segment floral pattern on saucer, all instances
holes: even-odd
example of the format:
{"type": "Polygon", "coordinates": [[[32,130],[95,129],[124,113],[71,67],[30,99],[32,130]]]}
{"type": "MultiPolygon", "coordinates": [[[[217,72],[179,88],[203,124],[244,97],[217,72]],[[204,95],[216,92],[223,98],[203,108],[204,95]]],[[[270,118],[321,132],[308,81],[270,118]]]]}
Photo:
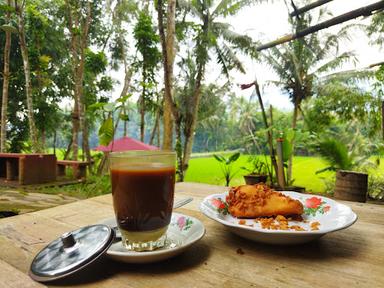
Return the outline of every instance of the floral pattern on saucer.
{"type": "Polygon", "coordinates": [[[180,231],[186,231],[190,229],[193,224],[193,220],[191,218],[183,216],[180,216],[180,217],[172,219],[172,221],[171,225],[172,225],[179,228],[180,231]]]}

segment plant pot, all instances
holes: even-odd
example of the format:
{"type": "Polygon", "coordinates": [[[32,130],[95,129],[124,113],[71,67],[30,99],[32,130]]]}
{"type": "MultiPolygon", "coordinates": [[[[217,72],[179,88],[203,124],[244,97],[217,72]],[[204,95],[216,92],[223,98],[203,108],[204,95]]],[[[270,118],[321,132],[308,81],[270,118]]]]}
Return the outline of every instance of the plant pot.
{"type": "Polygon", "coordinates": [[[336,174],[336,180],[334,193],[334,197],[338,199],[351,201],[362,202],[366,202],[368,186],[368,174],[351,171],[339,170],[336,174]]]}
{"type": "Polygon", "coordinates": [[[266,175],[256,175],[250,174],[248,175],[244,175],[244,179],[247,185],[252,185],[260,183],[266,183],[268,176],[266,175]]]}

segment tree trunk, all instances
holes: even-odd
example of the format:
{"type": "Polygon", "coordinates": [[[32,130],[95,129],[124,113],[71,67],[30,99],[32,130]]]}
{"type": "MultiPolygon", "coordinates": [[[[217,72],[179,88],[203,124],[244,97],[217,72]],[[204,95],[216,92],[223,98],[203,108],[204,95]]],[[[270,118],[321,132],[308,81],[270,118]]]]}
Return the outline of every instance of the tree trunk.
{"type": "Polygon", "coordinates": [[[21,52],[23,60],[23,65],[25,77],[25,88],[27,108],[27,113],[28,117],[29,125],[30,138],[32,143],[32,152],[38,152],[40,151],[37,134],[35,122],[34,118],[33,103],[33,93],[31,79],[29,58],[27,46],[25,36],[25,28],[23,15],[23,11],[24,7],[18,6],[16,0],[16,8],[18,23],[18,32],[21,52]]]}
{"type": "Polygon", "coordinates": [[[153,145],[154,140],[156,135],[157,129],[159,128],[160,116],[159,97],[157,97],[157,107],[158,107],[156,111],[155,121],[153,127],[150,137],[149,145],[153,145]]]}
{"type": "MultiPolygon", "coordinates": [[[[133,69],[128,65],[126,53],[126,48],[124,44],[124,36],[121,29],[121,21],[119,21],[118,24],[118,39],[121,49],[124,66],[125,75],[124,80],[124,84],[120,94],[120,97],[124,97],[128,95],[128,93],[133,73],[133,69]]],[[[127,121],[124,121],[124,136],[127,136],[127,121]]],[[[122,108],[124,112],[125,116],[127,113],[126,108],[124,102],[124,107],[122,108]]],[[[120,0],[117,5],[121,5],[121,4],[120,0]]]]}
{"type": "Polygon", "coordinates": [[[68,142],[67,148],[64,154],[64,160],[68,160],[70,155],[69,156],[71,149],[71,147],[73,147],[72,143],[73,139],[74,138],[71,138],[69,144],[68,142]]]}
{"type": "MultiPolygon", "coordinates": [[[[124,134],[123,134],[125,138],[127,135],[128,126],[127,123],[128,121],[124,121],[124,134]]],[[[124,113],[126,116],[127,112],[125,106],[123,109],[124,109],[124,113]]]]}
{"type": "Polygon", "coordinates": [[[381,104],[381,132],[382,140],[384,140],[384,101],[382,101],[381,104]]]}
{"type": "Polygon", "coordinates": [[[165,34],[164,25],[164,19],[162,5],[163,7],[163,0],[158,0],[157,3],[158,20],[159,32],[161,41],[163,58],[164,76],[164,84],[165,86],[163,106],[163,141],[162,148],[165,150],[172,150],[173,128],[173,120],[178,118],[178,111],[173,99],[173,69],[175,54],[174,40],[175,38],[175,16],[176,0],[168,0],[167,17],[167,34],[165,34]]]}
{"type": "Polygon", "coordinates": [[[181,134],[181,119],[179,118],[180,119],[176,119],[175,123],[176,141],[175,149],[177,158],[177,169],[176,173],[178,178],[177,181],[179,182],[183,182],[184,180],[184,159],[182,143],[181,134]]]}
{"type": "Polygon", "coordinates": [[[79,114],[77,101],[75,98],[74,105],[74,106],[72,114],[72,134],[71,145],[68,149],[68,157],[72,149],[72,154],[71,159],[76,160],[78,159],[78,142],[79,136],[78,138],[80,127],[79,118],[79,114]]]}
{"type": "MultiPolygon", "coordinates": [[[[139,101],[140,101],[140,105],[139,103],[140,109],[140,138],[141,142],[144,142],[145,124],[145,109],[144,107],[145,103],[144,95],[142,95],[139,101]]],[[[143,92],[145,89],[146,88],[143,88],[143,92]]]]}
{"type": "Polygon", "coordinates": [[[90,24],[92,20],[91,13],[91,4],[88,0],[86,4],[87,12],[86,17],[81,25],[80,16],[76,13],[80,13],[77,11],[73,11],[71,6],[67,0],[66,0],[66,4],[68,12],[68,23],[71,36],[71,48],[74,83],[74,108],[72,116],[73,129],[72,146],[72,159],[77,160],[78,158],[78,135],[81,129],[82,133],[82,139],[83,143],[82,145],[86,151],[82,152],[87,156],[87,161],[91,162],[91,158],[88,140],[88,128],[85,113],[85,101],[83,93],[83,86],[85,63],[85,51],[88,46],[88,35],[90,24]],[[80,29],[82,33],[76,33],[75,28],[80,29]]]}
{"type": "Polygon", "coordinates": [[[162,149],[165,150],[172,150],[173,142],[173,119],[171,110],[170,105],[171,107],[171,103],[165,98],[163,102],[163,138],[162,149]]]}
{"type": "Polygon", "coordinates": [[[57,134],[56,130],[55,129],[53,136],[53,152],[56,156],[56,148],[57,134]]]}
{"type": "MultiPolygon", "coordinates": [[[[292,174],[293,159],[294,153],[294,144],[295,136],[294,136],[291,142],[291,154],[288,160],[287,175],[287,184],[291,186],[292,174]]],[[[299,100],[297,99],[295,99],[293,116],[292,123],[292,128],[294,132],[295,134],[296,132],[297,120],[298,116],[299,104],[299,100]]]]}
{"type": "Polygon", "coordinates": [[[201,95],[201,87],[205,70],[205,66],[208,61],[208,44],[206,39],[208,39],[208,32],[209,18],[206,14],[204,18],[203,31],[203,36],[202,43],[199,44],[203,50],[204,54],[199,56],[201,57],[197,61],[197,74],[194,87],[193,94],[190,104],[190,113],[187,112],[186,119],[185,118],[184,139],[185,137],[183,160],[183,171],[185,172],[188,168],[190,157],[191,156],[194,138],[194,132],[195,132],[198,115],[199,106],[201,95]]]}
{"type": "MultiPolygon", "coordinates": [[[[6,129],[8,109],[9,81],[10,77],[9,66],[10,60],[11,38],[11,32],[6,30],[5,35],[4,58],[3,81],[2,96],[1,119],[1,130],[0,149],[1,153],[6,151],[7,130],[6,129]]],[[[6,13],[6,20],[8,24],[10,21],[10,12],[6,13]]],[[[7,3],[10,7],[10,0],[8,0],[7,3]]]]}
{"type": "Polygon", "coordinates": [[[185,171],[187,170],[192,150],[194,138],[194,134],[196,126],[198,114],[198,110],[201,96],[201,85],[204,73],[204,64],[200,63],[198,67],[198,71],[195,84],[193,96],[190,106],[191,112],[187,117],[185,125],[184,133],[185,139],[184,149],[183,162],[183,170],[185,171]]]}

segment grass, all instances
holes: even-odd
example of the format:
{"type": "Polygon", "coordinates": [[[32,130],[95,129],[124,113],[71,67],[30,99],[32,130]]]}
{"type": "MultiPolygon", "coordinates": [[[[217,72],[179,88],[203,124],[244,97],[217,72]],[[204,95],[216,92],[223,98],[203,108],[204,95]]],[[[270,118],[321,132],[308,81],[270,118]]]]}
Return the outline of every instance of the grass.
{"type": "MultiPolygon", "coordinates": [[[[331,179],[332,173],[329,172],[316,175],[316,171],[326,167],[326,163],[321,158],[315,157],[305,157],[297,156],[294,158],[293,169],[293,179],[295,179],[293,185],[305,187],[307,191],[319,193],[324,193],[326,189],[325,181],[321,178],[331,179]]],[[[212,157],[206,158],[192,158],[190,161],[189,168],[186,174],[185,181],[188,182],[195,182],[221,185],[225,185],[225,181],[222,172],[221,173],[219,162],[212,157]]],[[[243,166],[248,166],[247,163],[248,156],[243,155],[233,164],[233,171],[237,173],[231,181],[229,185],[237,185],[244,184],[243,175],[248,174],[243,170],[239,168],[243,166]]]]}
{"type": "MultiPolygon", "coordinates": [[[[328,189],[327,183],[334,183],[334,172],[327,172],[316,175],[316,171],[326,167],[326,163],[319,157],[307,157],[295,156],[293,166],[293,177],[294,181],[292,185],[305,187],[306,191],[316,193],[326,193],[328,189]]],[[[87,198],[109,193],[111,190],[109,176],[107,175],[100,177],[94,175],[90,175],[86,183],[57,187],[43,187],[26,192],[37,192],[51,194],[63,194],[81,198],[87,198]]],[[[190,159],[189,168],[185,176],[185,182],[195,182],[219,185],[225,185],[225,180],[218,161],[213,158],[211,154],[199,155],[190,159]]],[[[249,156],[245,155],[241,155],[238,160],[234,163],[232,172],[236,173],[230,183],[231,186],[245,184],[243,176],[248,172],[240,168],[244,166],[250,166],[247,161],[249,156]]],[[[381,161],[381,165],[373,171],[369,172],[371,176],[375,173],[381,177],[384,173],[384,161],[381,161]]],[[[376,183],[376,190],[381,190],[384,182],[384,178],[376,183]]],[[[232,153],[225,153],[227,157],[232,153]]]]}

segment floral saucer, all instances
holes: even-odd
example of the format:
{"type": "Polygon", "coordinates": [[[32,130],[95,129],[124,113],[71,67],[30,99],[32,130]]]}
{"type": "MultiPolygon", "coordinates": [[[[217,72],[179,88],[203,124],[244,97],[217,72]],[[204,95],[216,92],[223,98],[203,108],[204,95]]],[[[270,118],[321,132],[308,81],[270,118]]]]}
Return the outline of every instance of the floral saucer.
{"type": "Polygon", "coordinates": [[[222,224],[232,232],[242,237],[255,241],[271,244],[297,244],[307,242],[321,237],[328,233],[347,228],[353,224],[357,219],[357,215],[347,206],[325,197],[299,193],[295,192],[282,191],[282,193],[302,202],[304,207],[304,212],[302,215],[303,221],[299,221],[289,220],[289,230],[275,230],[263,228],[259,221],[252,219],[241,219],[231,216],[228,211],[228,206],[225,199],[228,193],[216,194],[210,195],[204,199],[200,205],[201,212],[210,218],[222,224]],[[298,231],[292,228],[298,228],[303,231],[298,231]]]}
{"type": "MultiPolygon", "coordinates": [[[[167,238],[165,247],[152,251],[139,252],[129,251],[125,249],[120,241],[117,242],[111,245],[106,254],[110,258],[119,261],[129,263],[147,263],[161,261],[177,255],[183,252],[193,244],[202,238],[205,233],[204,225],[196,218],[182,214],[173,212],[170,224],[167,231],[167,238]]],[[[117,226],[115,218],[110,218],[102,221],[101,223],[113,227],[117,226]]]]}

